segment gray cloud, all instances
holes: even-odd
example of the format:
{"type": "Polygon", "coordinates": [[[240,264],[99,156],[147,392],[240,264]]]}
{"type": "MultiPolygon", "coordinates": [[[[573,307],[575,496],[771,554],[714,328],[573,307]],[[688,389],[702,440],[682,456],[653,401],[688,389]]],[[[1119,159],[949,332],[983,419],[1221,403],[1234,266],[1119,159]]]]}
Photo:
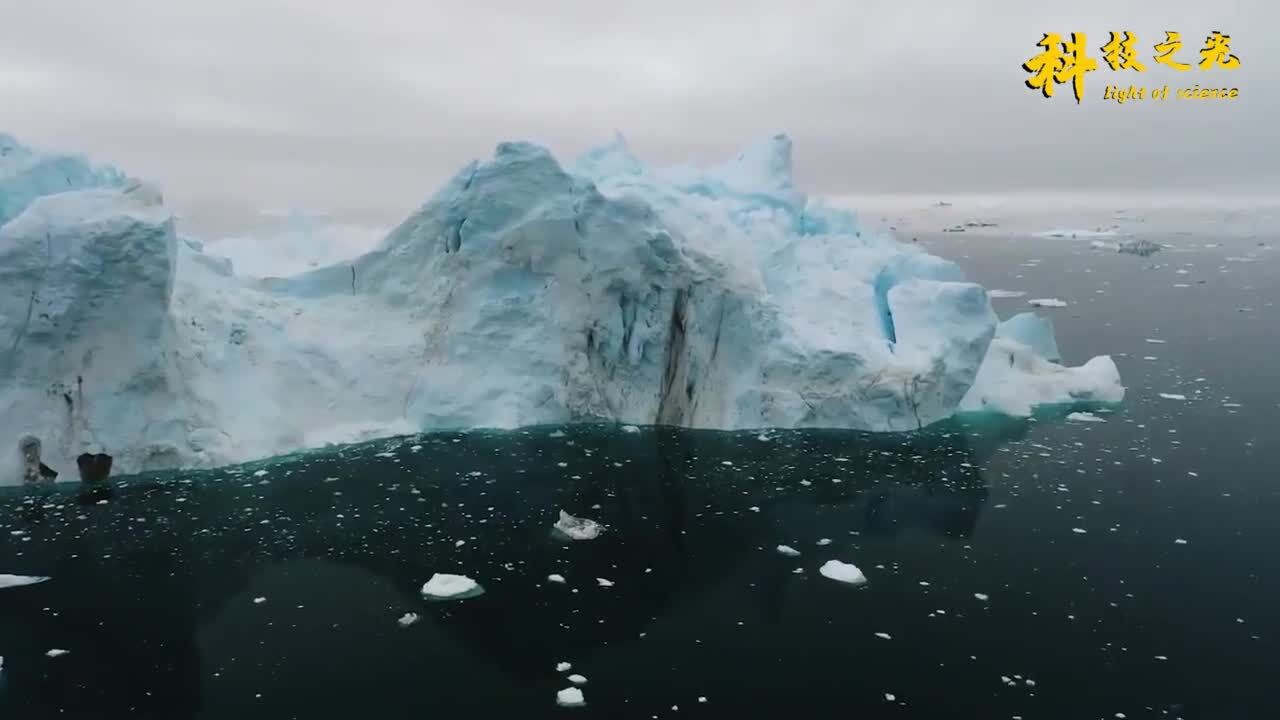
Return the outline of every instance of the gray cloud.
{"type": "Polygon", "coordinates": [[[164,185],[172,204],[199,219],[232,222],[263,207],[300,206],[393,222],[465,161],[487,155],[500,139],[533,139],[572,154],[621,130],[641,155],[655,162],[719,158],[756,137],[783,130],[795,137],[798,181],[813,192],[1202,189],[1207,193],[1280,187],[1280,148],[1274,138],[1280,59],[1267,32],[1280,20],[1280,6],[1267,0],[1222,4],[1152,0],[1041,5],[1010,0],[908,0],[859,5],[845,0],[651,0],[644,2],[473,0],[461,2],[294,0],[163,0],[14,2],[0,25],[0,127],[31,142],[87,151],[164,185]],[[1097,71],[1088,75],[1085,102],[1077,106],[1065,85],[1048,101],[1025,88],[1022,68],[1043,32],[1086,31],[1095,58],[1109,30],[1133,30],[1150,69],[1144,73],[1097,71]],[[1182,59],[1193,62],[1209,30],[1228,32],[1243,65],[1237,70],[1175,72],[1149,62],[1151,47],[1169,29],[1184,32],[1182,59]],[[1235,102],[1175,101],[1118,106],[1100,99],[1107,83],[1181,87],[1199,83],[1241,88],[1235,102]]]}

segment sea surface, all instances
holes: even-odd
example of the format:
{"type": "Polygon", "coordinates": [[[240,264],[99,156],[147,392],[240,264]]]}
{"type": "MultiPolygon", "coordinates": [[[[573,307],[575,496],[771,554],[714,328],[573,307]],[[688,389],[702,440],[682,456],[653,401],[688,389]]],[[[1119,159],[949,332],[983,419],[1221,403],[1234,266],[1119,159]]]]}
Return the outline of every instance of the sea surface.
{"type": "Polygon", "coordinates": [[[987,287],[1028,293],[993,301],[1002,318],[1027,309],[1030,298],[1062,298],[1068,306],[1050,310],[1067,363],[1110,352],[1129,390],[1125,402],[1095,422],[1067,421],[1068,407],[1027,419],[966,418],[906,436],[826,431],[715,432],[585,425],[405,437],[212,471],[117,478],[111,488],[85,494],[74,483],[36,492],[6,487],[0,497],[0,573],[51,576],[46,583],[0,590],[0,718],[328,719],[423,718],[889,718],[914,719],[1280,718],[1280,688],[1273,679],[1280,648],[1280,379],[1280,274],[1274,238],[1164,237],[1171,247],[1147,258],[1093,249],[1087,240],[972,237],[959,233],[920,238],[935,252],[956,260],[987,287]],[[465,574],[481,584],[484,594],[452,602],[423,599],[419,588],[436,573],[465,574]],[[560,509],[606,525],[596,540],[569,541],[551,532],[560,509]],[[869,582],[855,587],[826,578],[818,569],[832,559],[858,565],[869,582]],[[573,673],[582,675],[583,708],[556,706],[573,673]]]}

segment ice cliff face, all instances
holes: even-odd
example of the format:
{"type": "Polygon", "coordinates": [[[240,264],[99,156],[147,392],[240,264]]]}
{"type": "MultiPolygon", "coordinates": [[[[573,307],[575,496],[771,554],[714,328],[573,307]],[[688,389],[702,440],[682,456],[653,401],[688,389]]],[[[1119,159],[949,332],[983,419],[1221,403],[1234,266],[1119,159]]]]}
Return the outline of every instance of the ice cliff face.
{"type": "Polygon", "coordinates": [[[0,160],[0,208],[17,208],[0,229],[0,443],[29,432],[42,438],[51,466],[92,447],[115,454],[121,470],[231,462],[374,435],[444,428],[598,421],[722,428],[819,426],[885,431],[917,429],[964,409],[1024,413],[1040,403],[1119,400],[1123,390],[1109,358],[1073,371],[1040,356],[1053,346],[1052,330],[1025,319],[999,326],[983,288],[965,281],[957,266],[887,238],[861,233],[852,214],[809,200],[792,185],[790,140],[777,135],[718,168],[653,170],[640,163],[619,139],[564,168],[543,147],[502,143],[491,160],[464,168],[373,251],[350,262],[282,279],[253,280],[236,276],[228,261],[202,252],[199,243],[179,238],[156,193],[112,170],[94,170],[78,158],[50,160],[17,146],[0,160]]]}

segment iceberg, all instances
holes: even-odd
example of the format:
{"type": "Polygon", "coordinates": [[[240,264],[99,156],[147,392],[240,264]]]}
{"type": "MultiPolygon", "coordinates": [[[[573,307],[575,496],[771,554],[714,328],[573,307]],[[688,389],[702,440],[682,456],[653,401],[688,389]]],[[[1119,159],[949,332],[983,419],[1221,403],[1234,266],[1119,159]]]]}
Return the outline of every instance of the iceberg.
{"type": "MultiPolygon", "coordinates": [[[[332,442],[443,429],[596,422],[734,429],[817,427],[911,432],[965,410],[1024,413],[1041,404],[1118,400],[1124,392],[1114,365],[1105,355],[1073,370],[1052,361],[1052,328],[1015,318],[1000,325],[985,289],[966,280],[958,265],[860,227],[854,214],[805,195],[792,182],[790,138],[776,134],[717,167],[650,168],[633,155],[621,136],[565,165],[538,144],[499,143],[492,158],[467,164],[370,252],[288,277],[244,277],[210,245],[180,233],[157,188],[76,156],[42,153],[0,138],[0,443],[37,436],[50,468],[70,467],[81,452],[108,452],[121,473],[182,466],[213,466],[269,457],[332,442]]],[[[19,479],[17,457],[0,465],[0,484],[19,479]]]]}

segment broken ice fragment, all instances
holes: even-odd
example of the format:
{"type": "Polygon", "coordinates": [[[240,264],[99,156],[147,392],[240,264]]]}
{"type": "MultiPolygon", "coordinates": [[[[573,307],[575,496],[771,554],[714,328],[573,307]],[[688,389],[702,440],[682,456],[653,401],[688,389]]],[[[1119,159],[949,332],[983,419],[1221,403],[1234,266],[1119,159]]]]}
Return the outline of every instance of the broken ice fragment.
{"type": "Polygon", "coordinates": [[[1187,400],[1186,396],[1182,394],[1166,393],[1159,393],[1159,397],[1172,400],[1187,400]]]}
{"type": "Polygon", "coordinates": [[[1103,418],[1088,412],[1074,412],[1067,415],[1066,420],[1077,422],[1105,422],[1107,421],[1103,418]]]}
{"type": "Polygon", "coordinates": [[[397,621],[398,625],[403,628],[406,628],[418,622],[420,618],[418,614],[410,612],[400,617],[397,621]]]}
{"type": "Polygon", "coordinates": [[[563,575],[557,574],[550,574],[547,578],[548,581],[553,583],[564,584],[566,580],[563,575]]]}
{"type": "Polygon", "coordinates": [[[570,687],[557,692],[556,703],[562,707],[580,707],[586,705],[582,691],[575,687],[570,687]]]}
{"type": "Polygon", "coordinates": [[[989,595],[982,593],[974,593],[974,597],[979,600],[985,602],[989,600],[989,595]]]}
{"type": "Polygon", "coordinates": [[[1039,298],[1028,300],[1029,304],[1036,307],[1057,308],[1066,307],[1067,303],[1059,299],[1053,298],[1039,298]]]}
{"type": "Polygon", "coordinates": [[[881,632],[876,632],[875,637],[885,640],[892,640],[891,636],[887,633],[881,632]]]}
{"type": "Polygon", "coordinates": [[[6,574],[0,574],[0,589],[32,585],[47,582],[50,578],[46,576],[29,576],[6,574]]]}
{"type": "Polygon", "coordinates": [[[607,579],[601,578],[597,578],[597,582],[600,587],[604,588],[613,587],[614,583],[607,579]]]}
{"type": "Polygon", "coordinates": [[[568,680],[576,685],[582,685],[587,683],[587,679],[585,676],[578,674],[574,674],[567,676],[568,680]]]}
{"type": "Polygon", "coordinates": [[[562,510],[559,513],[559,519],[554,526],[554,531],[562,536],[575,541],[596,539],[603,530],[603,526],[592,520],[575,517],[562,510]]]}
{"type": "Polygon", "coordinates": [[[851,563],[846,563],[833,559],[824,564],[819,570],[820,574],[829,579],[848,584],[859,585],[866,583],[867,579],[861,570],[851,563]]]}
{"type": "Polygon", "coordinates": [[[778,545],[776,549],[782,555],[790,557],[798,557],[801,553],[788,545],[778,545]]]}
{"type": "Polygon", "coordinates": [[[483,589],[474,579],[461,575],[437,573],[421,587],[421,594],[425,597],[432,599],[463,599],[477,596],[483,593],[483,589]]]}
{"type": "Polygon", "coordinates": [[[52,658],[60,657],[69,653],[69,650],[55,648],[49,650],[45,653],[47,657],[52,658]]]}

